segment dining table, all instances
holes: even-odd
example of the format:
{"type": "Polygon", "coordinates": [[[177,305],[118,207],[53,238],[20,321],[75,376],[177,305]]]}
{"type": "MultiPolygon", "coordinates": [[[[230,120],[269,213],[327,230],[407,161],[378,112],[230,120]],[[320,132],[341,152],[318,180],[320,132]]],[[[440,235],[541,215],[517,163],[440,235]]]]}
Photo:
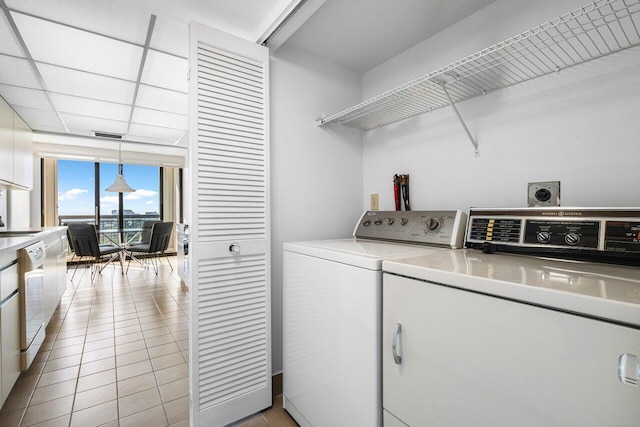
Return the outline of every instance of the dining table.
{"type": "Polygon", "coordinates": [[[129,259],[133,260],[144,266],[141,260],[134,256],[132,252],[128,248],[128,246],[140,237],[143,228],[108,228],[106,229],[98,229],[97,232],[99,235],[104,236],[108,243],[113,245],[119,248],[119,259],[122,274],[124,274],[124,262],[129,256],[129,259]]]}

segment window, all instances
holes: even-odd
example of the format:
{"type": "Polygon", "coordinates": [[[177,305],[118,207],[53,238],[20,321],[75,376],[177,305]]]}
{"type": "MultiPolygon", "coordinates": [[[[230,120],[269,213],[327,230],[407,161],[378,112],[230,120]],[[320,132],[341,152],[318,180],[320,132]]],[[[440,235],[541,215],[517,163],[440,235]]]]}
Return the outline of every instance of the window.
{"type": "MultiPolygon", "coordinates": [[[[58,223],[62,225],[72,222],[96,222],[98,229],[141,228],[144,220],[161,220],[161,190],[160,185],[161,167],[123,164],[123,170],[127,183],[137,191],[123,194],[104,191],[113,182],[118,171],[118,165],[114,163],[100,163],[64,160],[58,160],[58,223]],[[96,202],[96,194],[99,198],[96,202]]],[[[123,236],[126,240],[134,234],[123,236]]]]}
{"type": "Polygon", "coordinates": [[[64,160],[58,160],[58,187],[57,192],[59,223],[64,224],[71,222],[95,222],[95,166],[93,162],[88,162],[64,160]]]}

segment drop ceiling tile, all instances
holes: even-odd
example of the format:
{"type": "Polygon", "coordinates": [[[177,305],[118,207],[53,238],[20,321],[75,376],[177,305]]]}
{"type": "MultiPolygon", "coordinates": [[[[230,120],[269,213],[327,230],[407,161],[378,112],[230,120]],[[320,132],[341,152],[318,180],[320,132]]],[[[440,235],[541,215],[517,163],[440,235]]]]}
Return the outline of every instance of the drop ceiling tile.
{"type": "Polygon", "coordinates": [[[28,60],[0,55],[0,83],[30,88],[41,89],[39,81],[29,63],[28,60]]]}
{"type": "Polygon", "coordinates": [[[135,136],[154,139],[157,141],[162,141],[167,144],[173,144],[181,138],[185,134],[185,130],[178,130],[161,127],[138,124],[132,123],[129,131],[127,135],[127,139],[135,139],[135,136]]]}
{"type": "Polygon", "coordinates": [[[132,7],[126,5],[118,1],[90,0],[59,0],[53,1],[31,0],[5,0],[6,5],[11,8],[36,15],[47,19],[85,29],[135,43],[144,44],[149,23],[150,15],[132,7]]]}
{"type": "Polygon", "coordinates": [[[188,92],[187,72],[188,68],[188,61],[177,57],[155,51],[149,51],[146,60],[141,81],[143,83],[186,93],[188,92]]]}
{"type": "Polygon", "coordinates": [[[64,127],[55,111],[48,109],[40,109],[25,107],[18,107],[20,106],[14,108],[17,114],[33,129],[39,129],[40,126],[64,127]]]}
{"type": "Polygon", "coordinates": [[[132,102],[135,89],[135,84],[130,82],[96,75],[79,71],[72,70],[45,64],[37,64],[49,91],[61,94],[73,95],[92,99],[125,104],[132,102]]]}
{"type": "Polygon", "coordinates": [[[138,106],[154,109],[186,115],[188,114],[188,94],[140,84],[136,104],[138,106]]]}
{"type": "Polygon", "coordinates": [[[132,106],[89,99],[66,95],[52,93],[51,96],[56,109],[62,113],[69,113],[79,115],[90,116],[113,120],[128,121],[132,106]]]}
{"type": "Polygon", "coordinates": [[[189,34],[187,25],[174,21],[159,17],[156,20],[152,36],[150,43],[150,47],[156,49],[186,58],[188,57],[188,38],[189,34]]]}
{"type": "Polygon", "coordinates": [[[21,14],[15,14],[14,20],[28,48],[33,59],[38,62],[42,62],[119,78],[136,81],[143,52],[141,47],[46,21],[21,14]]]}
{"type": "Polygon", "coordinates": [[[174,114],[160,111],[136,107],[132,117],[132,123],[143,124],[177,129],[186,131],[188,128],[188,117],[185,115],[174,114]]]}
{"type": "Polygon", "coordinates": [[[127,130],[127,122],[104,119],[64,113],[60,114],[72,134],[78,131],[97,131],[120,134],[125,134],[127,130]]]}
{"type": "Polygon", "coordinates": [[[18,106],[42,109],[51,109],[52,107],[50,102],[43,90],[25,88],[0,84],[0,95],[13,107],[18,106]]]}
{"type": "Polygon", "coordinates": [[[4,13],[0,9],[0,53],[22,57],[25,57],[24,53],[4,13]]]}

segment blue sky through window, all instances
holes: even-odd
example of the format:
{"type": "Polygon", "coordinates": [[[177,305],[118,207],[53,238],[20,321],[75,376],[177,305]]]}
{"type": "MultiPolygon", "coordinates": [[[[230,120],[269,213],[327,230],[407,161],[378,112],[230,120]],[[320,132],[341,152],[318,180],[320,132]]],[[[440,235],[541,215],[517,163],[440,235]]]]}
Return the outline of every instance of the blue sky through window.
{"type": "MultiPolygon", "coordinates": [[[[81,161],[58,160],[58,215],[94,215],[94,194],[95,190],[94,163],[81,161]]],[[[124,193],[124,209],[132,211],[137,214],[144,214],[148,212],[159,212],[159,168],[155,166],[147,166],[126,164],[123,169],[127,183],[137,191],[133,193],[124,193]]],[[[100,214],[111,215],[113,210],[118,210],[118,193],[106,192],[104,189],[113,183],[117,170],[117,165],[112,163],[100,163],[100,214]]]]}

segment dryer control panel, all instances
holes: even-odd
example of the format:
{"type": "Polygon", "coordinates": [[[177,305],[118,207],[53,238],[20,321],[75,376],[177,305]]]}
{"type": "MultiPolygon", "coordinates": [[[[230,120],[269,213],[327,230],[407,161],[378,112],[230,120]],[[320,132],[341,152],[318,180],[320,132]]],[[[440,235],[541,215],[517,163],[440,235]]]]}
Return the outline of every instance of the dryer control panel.
{"type": "Polygon", "coordinates": [[[467,217],[463,211],[366,211],[360,219],[354,232],[354,237],[359,238],[429,245],[445,246],[452,248],[462,248],[467,217]]]}
{"type": "Polygon", "coordinates": [[[530,208],[526,209],[471,209],[466,238],[466,247],[481,249],[487,252],[508,252],[623,264],[640,265],[640,209],[612,208],[530,208]]]}

